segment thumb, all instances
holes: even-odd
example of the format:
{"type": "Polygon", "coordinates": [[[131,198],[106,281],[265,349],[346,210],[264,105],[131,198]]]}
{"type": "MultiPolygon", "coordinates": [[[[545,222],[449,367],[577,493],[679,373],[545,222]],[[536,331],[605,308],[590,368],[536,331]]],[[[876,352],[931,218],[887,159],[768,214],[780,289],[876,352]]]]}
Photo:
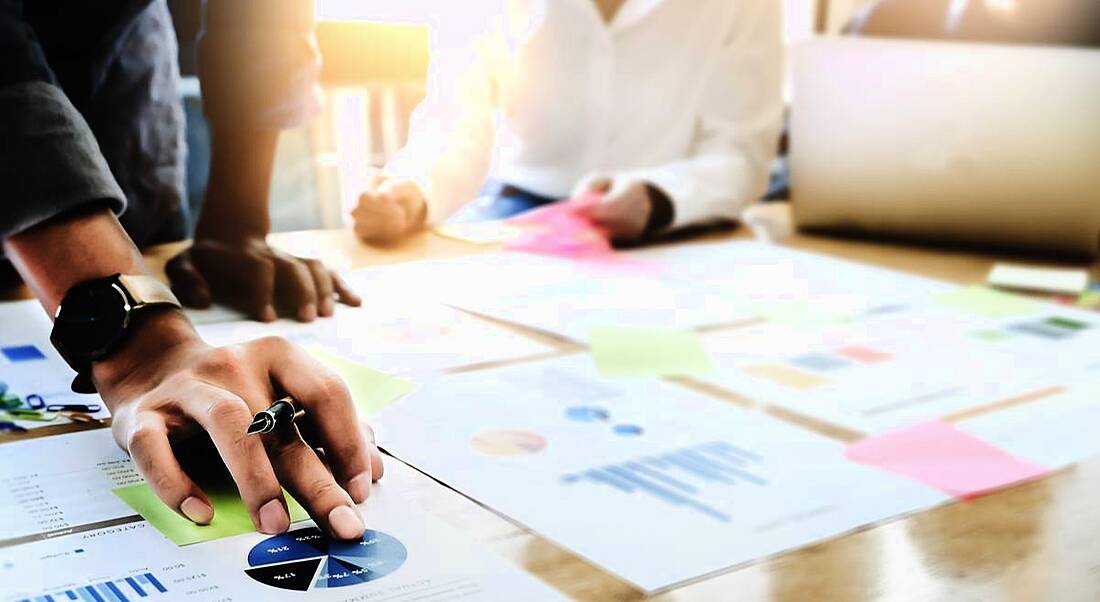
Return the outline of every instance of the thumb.
{"type": "Polygon", "coordinates": [[[613,178],[606,175],[599,174],[589,176],[581,180],[573,189],[572,197],[576,198],[587,195],[594,194],[604,194],[611,189],[613,182],[613,178]]]}
{"type": "Polygon", "coordinates": [[[185,251],[172,259],[166,264],[165,270],[173,291],[184,305],[197,308],[205,308],[211,305],[211,296],[209,287],[203,277],[194,266],[190,259],[189,251],[185,251]]]}

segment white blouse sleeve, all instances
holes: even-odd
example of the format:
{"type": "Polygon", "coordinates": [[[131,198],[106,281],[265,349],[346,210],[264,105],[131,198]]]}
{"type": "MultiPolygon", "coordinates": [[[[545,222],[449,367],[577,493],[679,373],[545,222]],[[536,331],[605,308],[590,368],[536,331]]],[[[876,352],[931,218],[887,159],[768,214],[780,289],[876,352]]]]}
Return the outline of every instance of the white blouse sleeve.
{"type": "Polygon", "coordinates": [[[493,33],[488,31],[450,30],[445,26],[436,32],[428,77],[427,94],[411,117],[408,143],[387,164],[386,171],[393,176],[411,179],[420,185],[428,204],[428,223],[438,223],[476,196],[490,170],[496,136],[494,121],[494,85],[492,71],[493,33]]]}
{"type": "Polygon", "coordinates": [[[735,14],[732,31],[714,63],[698,116],[696,139],[688,156],[681,160],[653,167],[616,174],[615,179],[624,182],[639,180],[653,184],[669,195],[674,207],[673,228],[725,218],[734,220],[745,207],[760,198],[766,190],[771,163],[775,156],[782,119],[783,105],[782,99],[783,55],[780,2],[740,2],[742,9],[735,14]]]}

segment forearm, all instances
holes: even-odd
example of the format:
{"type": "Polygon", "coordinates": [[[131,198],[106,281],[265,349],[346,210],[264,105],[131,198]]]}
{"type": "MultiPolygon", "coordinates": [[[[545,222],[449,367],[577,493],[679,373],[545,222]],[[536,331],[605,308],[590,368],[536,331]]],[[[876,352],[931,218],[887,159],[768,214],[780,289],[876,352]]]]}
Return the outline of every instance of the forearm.
{"type": "Polygon", "coordinates": [[[2,243],[6,254],[51,317],[65,294],[72,286],[87,280],[109,276],[116,273],[133,274],[147,274],[148,270],[140,254],[114,216],[106,207],[68,212],[6,239],[2,243]]]}
{"type": "Polygon", "coordinates": [[[237,240],[248,237],[263,238],[271,230],[268,203],[272,170],[278,134],[276,129],[256,129],[215,126],[212,137],[210,176],[204,205],[196,228],[196,238],[211,238],[221,240],[237,240]]]}

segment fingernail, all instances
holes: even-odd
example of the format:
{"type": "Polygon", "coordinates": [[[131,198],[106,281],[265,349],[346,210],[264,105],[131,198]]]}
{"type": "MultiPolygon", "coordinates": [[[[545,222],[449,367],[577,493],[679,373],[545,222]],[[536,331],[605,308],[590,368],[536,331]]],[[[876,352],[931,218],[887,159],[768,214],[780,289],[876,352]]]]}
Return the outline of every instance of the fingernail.
{"type": "Polygon", "coordinates": [[[274,307],[271,304],[264,306],[260,313],[260,320],[265,322],[269,322],[277,320],[277,315],[274,307]]]}
{"type": "Polygon", "coordinates": [[[303,306],[299,309],[299,317],[300,321],[307,322],[313,321],[317,316],[317,307],[315,303],[310,303],[303,306]]]}
{"type": "Polygon", "coordinates": [[[197,497],[192,496],[187,498],[181,503],[180,508],[181,512],[190,520],[195,523],[201,525],[207,525],[212,521],[213,515],[213,510],[211,506],[197,497]]]}
{"type": "Polygon", "coordinates": [[[331,529],[334,535],[341,539],[348,540],[357,539],[363,535],[365,527],[361,519],[356,511],[350,507],[346,506],[338,506],[331,511],[328,517],[331,529]]]}
{"type": "Polygon", "coordinates": [[[278,534],[287,531],[289,527],[289,517],[281,502],[273,499],[262,506],[259,512],[260,527],[260,531],[267,534],[278,534]]]}
{"type": "Polygon", "coordinates": [[[326,299],[320,302],[319,311],[320,315],[327,317],[333,315],[335,308],[335,302],[331,299],[326,299]]]}
{"type": "Polygon", "coordinates": [[[361,503],[367,499],[370,493],[371,477],[366,473],[362,473],[357,476],[349,480],[347,484],[347,491],[355,503],[361,503]]]}

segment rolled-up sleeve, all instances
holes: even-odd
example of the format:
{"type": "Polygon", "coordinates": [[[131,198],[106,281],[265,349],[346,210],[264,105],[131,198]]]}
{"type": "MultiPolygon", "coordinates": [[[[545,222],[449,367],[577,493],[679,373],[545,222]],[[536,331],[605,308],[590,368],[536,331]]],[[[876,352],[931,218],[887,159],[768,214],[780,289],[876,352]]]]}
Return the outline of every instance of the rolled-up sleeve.
{"type": "Polygon", "coordinates": [[[320,71],[320,55],[314,34],[314,4],[312,0],[208,0],[205,7],[204,28],[199,44],[199,72],[205,113],[214,125],[223,124],[245,127],[281,129],[301,125],[320,109],[318,78],[320,71]]]}
{"type": "Polygon", "coordinates": [[[118,214],[125,210],[125,197],[112,174],[87,123],[58,86],[33,31],[23,19],[22,0],[0,0],[0,180],[5,184],[4,198],[0,205],[0,240],[9,237],[65,212],[93,203],[105,203],[118,214]]]}

